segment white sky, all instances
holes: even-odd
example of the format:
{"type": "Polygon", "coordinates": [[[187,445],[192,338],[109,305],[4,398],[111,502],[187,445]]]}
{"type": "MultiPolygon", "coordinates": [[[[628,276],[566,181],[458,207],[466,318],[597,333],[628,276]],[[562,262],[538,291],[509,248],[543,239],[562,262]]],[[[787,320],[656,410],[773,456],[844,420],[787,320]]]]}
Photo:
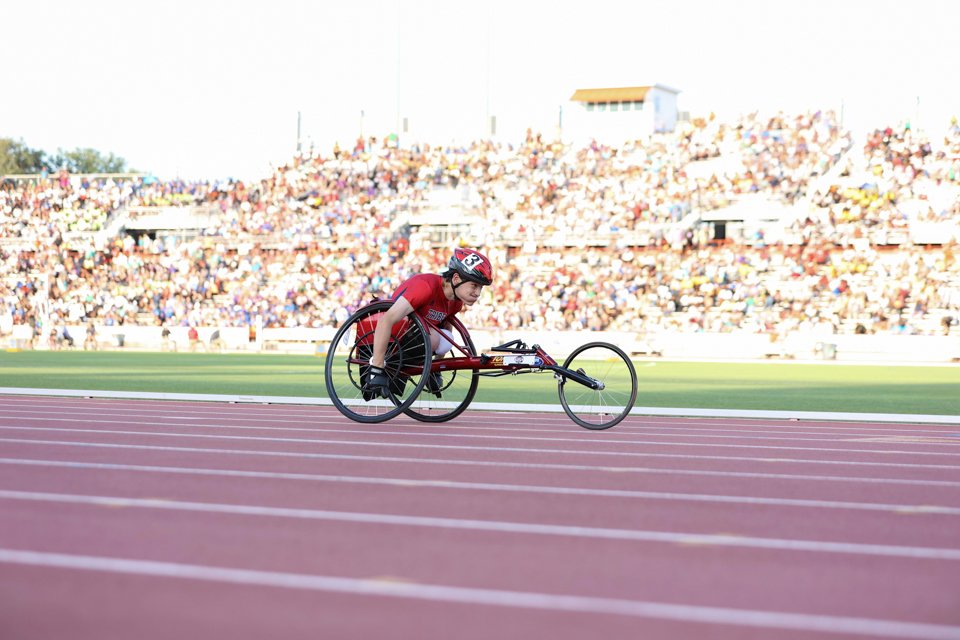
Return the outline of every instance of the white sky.
{"type": "Polygon", "coordinates": [[[530,1],[354,0],[332,3],[286,0],[252,1],[33,0],[6,4],[0,16],[6,71],[0,85],[0,137],[12,137],[48,152],[85,146],[124,157],[133,168],[150,171],[162,178],[257,178],[292,156],[296,146],[297,112],[302,113],[301,138],[327,152],[335,139],[349,146],[362,128],[378,138],[397,129],[398,113],[430,142],[482,138],[488,115],[496,115],[499,138],[511,142],[527,127],[553,134],[560,109],[577,88],[664,84],[680,89],[679,107],[695,116],[712,110],[723,116],[758,109],[843,108],[846,125],[883,126],[918,117],[923,128],[939,133],[960,110],[960,3],[953,0],[801,0],[530,1]]]}

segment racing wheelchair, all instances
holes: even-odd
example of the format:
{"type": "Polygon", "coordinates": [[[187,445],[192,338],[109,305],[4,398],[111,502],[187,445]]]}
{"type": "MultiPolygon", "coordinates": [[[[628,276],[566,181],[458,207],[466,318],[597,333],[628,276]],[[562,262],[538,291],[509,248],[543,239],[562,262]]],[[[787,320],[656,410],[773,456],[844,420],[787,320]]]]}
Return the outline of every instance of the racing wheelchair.
{"type": "Polygon", "coordinates": [[[575,348],[561,365],[538,345],[528,346],[518,339],[490,348],[485,354],[478,352],[465,326],[455,316],[449,319],[451,331],[442,331],[453,347],[444,357],[434,358],[428,327],[413,313],[392,327],[384,368],[390,381],[388,398],[372,398],[362,388],[373,350],[373,336],[378,320],[392,305],[393,301],[376,301],[355,311],[338,330],[329,347],[325,362],[325,383],[327,392],[334,405],[344,416],[361,423],[380,423],[402,414],[423,422],[445,422],[461,414],[475,398],[480,378],[551,372],[558,383],[559,400],[566,415],[577,424],[591,430],[609,429],[628,416],[636,400],[638,384],[635,368],[629,357],[617,346],[604,342],[591,342],[575,348]],[[433,372],[440,372],[440,386],[427,384],[433,372]]]}

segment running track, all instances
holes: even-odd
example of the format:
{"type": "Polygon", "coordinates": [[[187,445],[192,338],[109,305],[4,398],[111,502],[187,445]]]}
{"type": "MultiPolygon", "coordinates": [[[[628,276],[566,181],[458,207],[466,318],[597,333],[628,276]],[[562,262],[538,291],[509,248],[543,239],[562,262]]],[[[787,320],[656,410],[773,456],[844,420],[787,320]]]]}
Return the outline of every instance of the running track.
{"type": "Polygon", "coordinates": [[[610,431],[594,433],[578,428],[562,414],[468,413],[445,425],[424,425],[403,417],[381,425],[352,424],[328,407],[0,396],[0,637],[5,639],[332,638],[552,638],[960,638],[960,429],[955,425],[857,423],[632,416],[610,431]]]}

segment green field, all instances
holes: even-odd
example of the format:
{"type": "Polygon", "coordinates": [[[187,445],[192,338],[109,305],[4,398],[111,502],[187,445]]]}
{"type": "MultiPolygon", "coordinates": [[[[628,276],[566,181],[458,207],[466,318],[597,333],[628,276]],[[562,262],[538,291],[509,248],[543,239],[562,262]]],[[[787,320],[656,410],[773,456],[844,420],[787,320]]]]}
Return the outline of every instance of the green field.
{"type": "MultiPolygon", "coordinates": [[[[706,363],[643,361],[636,363],[641,388],[636,405],[652,407],[898,413],[960,415],[960,367],[881,366],[781,363],[706,363]]],[[[325,397],[323,385],[323,358],[308,355],[196,354],[120,352],[21,352],[0,352],[0,387],[277,396],[325,397]]],[[[482,379],[476,401],[547,403],[557,402],[556,384],[550,373],[482,379]]]]}

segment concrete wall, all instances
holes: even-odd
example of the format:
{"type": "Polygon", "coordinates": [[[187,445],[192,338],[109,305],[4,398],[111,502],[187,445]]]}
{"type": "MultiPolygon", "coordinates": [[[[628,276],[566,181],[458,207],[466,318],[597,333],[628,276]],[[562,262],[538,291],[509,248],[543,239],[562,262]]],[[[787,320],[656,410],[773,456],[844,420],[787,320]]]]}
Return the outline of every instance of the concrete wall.
{"type": "Polygon", "coordinates": [[[479,351],[518,337],[529,344],[538,343],[556,358],[565,355],[581,344],[594,341],[611,342],[633,355],[696,360],[761,360],[775,358],[812,361],[831,360],[850,362],[948,363],[960,359],[960,334],[948,336],[876,335],[822,335],[796,332],[783,338],[771,339],[771,334],[727,333],[671,333],[643,335],[625,332],[527,332],[521,331],[499,332],[471,331],[472,338],[479,351]]]}
{"type": "MultiPolygon", "coordinates": [[[[697,360],[761,360],[775,358],[812,361],[924,363],[933,364],[960,361],[960,332],[950,336],[906,335],[840,335],[796,332],[780,338],[765,334],[733,333],[670,333],[643,335],[626,332],[553,331],[543,332],[518,330],[500,331],[477,329],[470,331],[475,345],[480,352],[518,338],[529,345],[538,344],[560,361],[575,348],[588,342],[599,341],[611,342],[632,355],[697,360]]],[[[316,353],[324,350],[336,331],[333,327],[318,328],[264,329],[252,340],[247,328],[220,328],[223,351],[316,353]]],[[[120,349],[120,335],[125,349],[190,351],[191,347],[185,326],[171,328],[170,342],[163,343],[160,327],[127,326],[118,327],[97,326],[97,340],[101,349],[120,349]]],[[[0,348],[29,348],[30,328],[15,325],[12,331],[0,336],[0,348]]],[[[211,350],[210,338],[216,327],[202,327],[198,329],[200,339],[196,350],[211,350]]],[[[84,348],[85,326],[68,324],[68,330],[75,340],[74,348],[84,348]]],[[[49,349],[48,338],[36,340],[35,349],[49,349]]]]}

